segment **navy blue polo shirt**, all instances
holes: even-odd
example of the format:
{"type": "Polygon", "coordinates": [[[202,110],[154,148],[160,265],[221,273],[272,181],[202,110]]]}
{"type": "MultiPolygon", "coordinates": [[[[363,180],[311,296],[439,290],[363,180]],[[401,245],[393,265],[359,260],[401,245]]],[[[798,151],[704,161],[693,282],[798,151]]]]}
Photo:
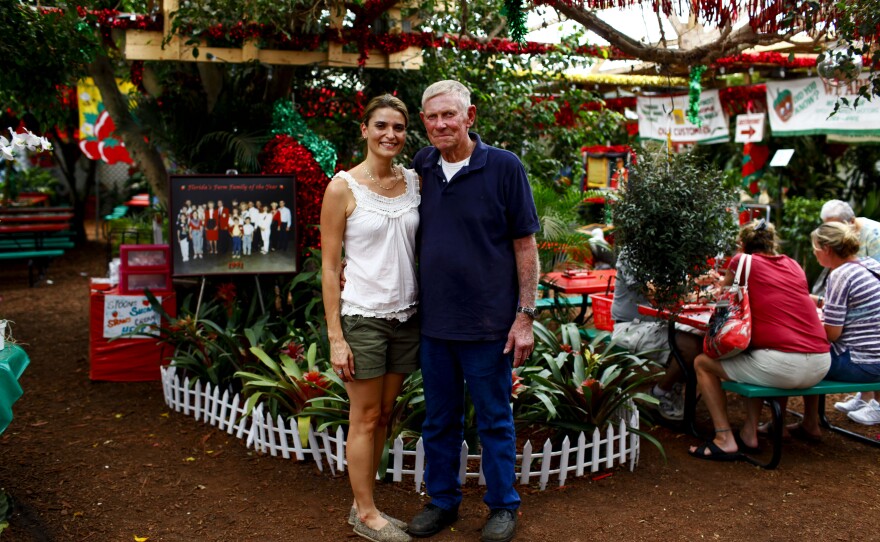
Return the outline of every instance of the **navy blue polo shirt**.
{"type": "Polygon", "coordinates": [[[506,338],[515,317],[519,298],[519,285],[513,243],[514,239],[526,237],[538,231],[540,227],[531,190],[524,167],[516,154],[484,144],[476,133],[469,133],[476,146],[468,163],[447,184],[440,163],[440,152],[434,147],[427,147],[419,151],[413,159],[413,168],[422,178],[419,239],[420,312],[422,335],[447,340],[497,340],[506,338]]]}

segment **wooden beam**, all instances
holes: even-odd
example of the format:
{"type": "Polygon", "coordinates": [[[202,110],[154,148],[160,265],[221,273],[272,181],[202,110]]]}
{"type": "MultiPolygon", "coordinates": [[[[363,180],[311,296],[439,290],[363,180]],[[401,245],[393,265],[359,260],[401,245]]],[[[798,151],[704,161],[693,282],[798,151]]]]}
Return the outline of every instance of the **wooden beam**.
{"type": "MultiPolygon", "coordinates": [[[[129,60],[240,63],[254,61],[272,65],[311,65],[327,67],[359,67],[359,53],[344,53],[343,45],[332,41],[327,44],[327,51],[295,51],[264,49],[258,48],[254,40],[246,40],[240,48],[208,47],[203,40],[198,46],[198,57],[193,55],[196,46],[185,44],[180,36],[174,35],[163,45],[164,36],[171,35],[171,13],[179,9],[179,0],[162,0],[163,31],[126,30],[125,35],[124,57],[129,60]]],[[[419,69],[422,64],[422,49],[417,47],[409,47],[403,51],[387,55],[377,50],[370,50],[363,67],[382,69],[419,69]]],[[[344,5],[337,2],[331,10],[331,28],[341,29],[345,11],[344,5]]],[[[396,30],[400,29],[400,9],[396,7],[391,10],[392,19],[396,21],[396,30]]]]}
{"type": "MultiPolygon", "coordinates": [[[[203,43],[198,46],[198,57],[194,56],[194,46],[181,44],[181,38],[175,35],[168,44],[162,47],[163,33],[155,31],[126,30],[124,53],[127,60],[137,60],[197,62],[215,62],[238,63],[253,61],[274,65],[313,65],[329,67],[358,67],[359,53],[345,53],[341,44],[330,41],[327,51],[295,51],[260,49],[251,41],[245,42],[242,48],[231,48],[209,47],[203,43]]],[[[364,67],[382,69],[419,69],[422,64],[422,50],[417,47],[411,47],[400,52],[387,55],[378,50],[369,50],[364,67]]]]}

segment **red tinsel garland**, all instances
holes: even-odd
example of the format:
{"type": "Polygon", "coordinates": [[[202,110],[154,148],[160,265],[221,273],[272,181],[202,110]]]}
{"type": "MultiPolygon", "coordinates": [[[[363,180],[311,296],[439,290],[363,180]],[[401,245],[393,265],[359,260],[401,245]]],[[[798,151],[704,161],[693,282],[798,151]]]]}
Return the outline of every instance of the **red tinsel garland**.
{"type": "Polygon", "coordinates": [[[732,87],[724,88],[719,90],[719,98],[722,106],[729,116],[750,112],[762,112],[766,111],[766,85],[762,84],[732,87]]]}
{"type": "Polygon", "coordinates": [[[320,248],[320,234],[317,225],[320,219],[320,211],[323,194],[330,179],[324,173],[310,151],[291,136],[279,134],[269,141],[263,150],[261,157],[264,174],[296,174],[296,217],[300,249],[313,247],[320,248]]]}
{"type": "Polygon", "coordinates": [[[747,66],[754,65],[770,65],[791,68],[810,68],[816,66],[815,58],[810,58],[798,57],[790,59],[788,55],[783,55],[776,52],[760,52],[762,53],[748,54],[744,53],[728,57],[721,58],[714,62],[714,66],[723,67],[739,65],[747,66]]]}

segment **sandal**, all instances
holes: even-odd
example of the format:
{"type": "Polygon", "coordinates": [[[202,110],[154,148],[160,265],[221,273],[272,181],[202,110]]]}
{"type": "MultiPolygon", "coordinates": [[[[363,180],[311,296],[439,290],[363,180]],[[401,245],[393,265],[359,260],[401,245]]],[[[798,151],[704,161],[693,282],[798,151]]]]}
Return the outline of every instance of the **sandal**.
{"type": "Polygon", "coordinates": [[[740,451],[734,452],[726,452],[718,447],[713,441],[706,441],[696,449],[688,451],[689,455],[701,459],[715,461],[721,461],[725,462],[741,460],[744,457],[740,451]],[[711,454],[706,454],[707,449],[711,454]]]}

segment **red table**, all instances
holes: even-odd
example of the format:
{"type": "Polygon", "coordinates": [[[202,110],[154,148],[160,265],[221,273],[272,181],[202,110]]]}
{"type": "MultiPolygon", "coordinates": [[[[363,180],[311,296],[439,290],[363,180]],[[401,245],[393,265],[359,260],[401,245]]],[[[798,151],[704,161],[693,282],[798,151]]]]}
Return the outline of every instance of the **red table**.
{"type": "Polygon", "coordinates": [[[676,322],[691,326],[705,332],[708,328],[708,322],[714,308],[714,305],[702,304],[695,304],[693,305],[684,305],[680,312],[674,314],[668,311],[659,309],[655,307],[643,305],[638,305],[638,312],[644,315],[669,320],[672,316],[676,322]]]}
{"type": "MultiPolygon", "coordinates": [[[[159,367],[167,362],[174,352],[174,347],[155,338],[131,338],[127,337],[108,339],[103,336],[105,296],[110,295],[119,295],[118,287],[107,290],[90,289],[89,378],[94,380],[124,382],[151,381],[160,379],[159,367]]],[[[162,307],[172,317],[176,315],[176,299],[173,291],[157,292],[153,293],[162,299],[162,307]]]]}
{"type": "Polygon", "coordinates": [[[126,206],[133,207],[150,207],[150,196],[147,194],[140,194],[133,196],[130,200],[125,203],[126,206]]]}
{"type": "Polygon", "coordinates": [[[69,206],[55,207],[39,207],[35,208],[31,207],[4,207],[0,206],[0,215],[25,214],[33,214],[35,213],[44,214],[56,213],[73,214],[73,208],[69,206]]]}
{"type": "Polygon", "coordinates": [[[17,198],[10,203],[9,207],[33,207],[39,205],[48,205],[49,201],[49,196],[45,194],[35,193],[19,193],[17,198]]]}
{"type": "Polygon", "coordinates": [[[540,283],[554,291],[556,295],[561,294],[581,294],[583,298],[580,311],[574,321],[578,324],[583,323],[588,301],[588,294],[613,292],[616,270],[591,270],[552,272],[544,274],[541,278],[540,283]]]}
{"type": "Polygon", "coordinates": [[[0,224],[30,224],[37,223],[60,222],[67,222],[73,219],[73,213],[57,214],[23,214],[17,213],[8,215],[0,211],[0,224]]]}

